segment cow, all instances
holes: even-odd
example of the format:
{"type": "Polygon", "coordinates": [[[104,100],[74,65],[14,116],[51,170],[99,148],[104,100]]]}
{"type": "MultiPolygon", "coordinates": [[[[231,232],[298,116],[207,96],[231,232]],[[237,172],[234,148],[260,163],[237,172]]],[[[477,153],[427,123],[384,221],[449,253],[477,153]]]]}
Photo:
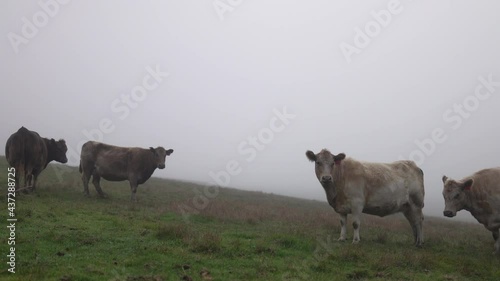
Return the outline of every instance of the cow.
{"type": "Polygon", "coordinates": [[[500,241],[499,237],[500,221],[500,167],[497,168],[483,169],[461,180],[457,181],[446,176],[442,176],[443,186],[443,194],[445,205],[443,215],[450,218],[456,216],[457,211],[464,210],[469,211],[476,220],[485,226],[485,228],[492,232],[493,238],[495,240],[494,247],[496,254],[500,254],[500,241]]]}
{"type": "Polygon", "coordinates": [[[381,217],[395,213],[402,212],[409,222],[412,228],[415,246],[420,247],[424,244],[422,227],[424,218],[422,211],[424,204],[424,186],[423,171],[412,161],[399,161],[391,163],[379,163],[361,162],[351,158],[347,158],[344,153],[333,155],[328,149],[323,149],[317,154],[307,150],[306,155],[311,162],[315,162],[315,170],[316,176],[325,191],[328,203],[340,216],[341,231],[339,241],[346,241],[346,233],[347,215],[352,213],[354,230],[353,245],[360,242],[360,217],[361,213],[376,215],[381,217]]]}
{"type": "Polygon", "coordinates": [[[82,175],[85,196],[89,196],[88,183],[92,175],[92,182],[96,190],[101,197],[106,197],[100,186],[100,181],[101,177],[109,181],[121,181],[128,180],[131,188],[131,201],[137,201],[136,194],[138,185],[147,181],[152,175],[156,168],[164,169],[166,156],[173,154],[173,149],[166,150],[162,147],[145,149],[136,147],[122,147],[110,145],[94,141],[88,141],[82,146],[79,170],[82,175]]]}
{"type": "Polygon", "coordinates": [[[11,167],[14,167],[16,171],[15,175],[16,189],[22,189],[19,185],[20,179],[20,175],[24,177],[24,187],[35,191],[38,176],[47,166],[52,161],[56,161],[65,164],[68,160],[66,156],[67,148],[64,138],[57,141],[53,139],[43,138],[35,131],[31,131],[23,126],[16,132],[11,135],[6,142],[5,153],[7,161],[11,167]]]}

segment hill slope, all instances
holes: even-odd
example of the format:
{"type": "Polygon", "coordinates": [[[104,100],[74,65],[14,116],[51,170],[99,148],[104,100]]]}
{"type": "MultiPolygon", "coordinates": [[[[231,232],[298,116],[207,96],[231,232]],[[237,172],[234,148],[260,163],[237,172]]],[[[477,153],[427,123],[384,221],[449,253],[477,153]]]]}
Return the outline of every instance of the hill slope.
{"type": "MultiPolygon", "coordinates": [[[[16,274],[8,273],[7,256],[9,252],[8,229],[2,234],[0,250],[4,260],[0,275],[1,280],[425,280],[500,280],[500,259],[492,255],[493,241],[489,232],[480,225],[426,217],[424,228],[426,243],[423,249],[414,248],[409,224],[400,216],[381,218],[364,215],[361,227],[361,244],[353,245],[349,242],[337,242],[339,231],[338,216],[326,203],[261,193],[222,188],[217,189],[186,182],[153,178],[138,188],[138,203],[130,203],[130,190],[127,182],[112,183],[103,181],[102,185],[109,198],[100,199],[91,185],[91,198],[84,197],[78,169],[62,166],[49,166],[40,178],[36,193],[18,195],[16,199],[16,274]]],[[[0,181],[4,187],[7,180],[7,165],[3,156],[0,160],[0,181]]],[[[0,218],[7,225],[7,203],[0,218]]],[[[352,227],[348,227],[348,235],[352,236],[352,227]]]]}

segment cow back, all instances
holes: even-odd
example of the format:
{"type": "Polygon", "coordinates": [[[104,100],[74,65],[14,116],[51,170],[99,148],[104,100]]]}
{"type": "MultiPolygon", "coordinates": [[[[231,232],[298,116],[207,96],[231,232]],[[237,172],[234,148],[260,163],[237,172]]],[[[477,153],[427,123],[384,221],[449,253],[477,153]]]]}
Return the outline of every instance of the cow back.
{"type": "Polygon", "coordinates": [[[23,127],[21,127],[17,132],[11,135],[6,144],[6,157],[9,164],[10,165],[18,169],[42,171],[47,158],[47,149],[43,140],[38,133],[29,130],[23,127]]]}
{"type": "Polygon", "coordinates": [[[337,204],[341,205],[348,202],[359,202],[364,205],[366,213],[383,216],[399,211],[402,205],[408,203],[414,204],[419,207],[423,207],[424,196],[423,177],[422,171],[411,161],[400,161],[389,163],[360,162],[351,158],[348,158],[335,168],[334,174],[337,184],[337,204]]]}
{"type": "Polygon", "coordinates": [[[500,167],[496,168],[493,168],[481,170],[477,172],[471,176],[462,180],[462,182],[468,179],[472,178],[474,181],[472,186],[467,193],[471,201],[483,206],[486,211],[491,212],[496,211],[500,216],[500,167]]]}
{"type": "Polygon", "coordinates": [[[81,155],[81,165],[84,170],[88,167],[92,167],[98,175],[107,180],[114,181],[118,181],[125,180],[134,181],[140,184],[146,181],[152,174],[156,168],[156,164],[153,153],[147,149],[135,147],[120,147],[93,141],[89,141],[83,145],[81,155]]]}

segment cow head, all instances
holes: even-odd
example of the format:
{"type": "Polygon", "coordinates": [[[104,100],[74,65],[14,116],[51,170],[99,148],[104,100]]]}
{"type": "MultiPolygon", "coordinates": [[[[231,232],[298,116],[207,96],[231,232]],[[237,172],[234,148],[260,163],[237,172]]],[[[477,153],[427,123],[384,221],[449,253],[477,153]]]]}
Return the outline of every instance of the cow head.
{"type": "Polygon", "coordinates": [[[346,156],[343,152],[337,155],[333,155],[329,150],[323,149],[317,154],[315,154],[311,151],[307,151],[306,154],[307,158],[312,162],[315,162],[315,172],[318,179],[324,188],[332,183],[334,179],[333,175],[333,169],[335,165],[340,165],[342,160],[344,160],[346,156]]]}
{"type": "Polygon", "coordinates": [[[447,217],[455,217],[457,212],[465,208],[467,201],[467,196],[466,192],[469,192],[472,187],[474,183],[474,179],[469,179],[462,182],[456,181],[445,176],[444,175],[442,179],[444,186],[443,191],[443,195],[445,202],[445,207],[443,215],[447,217]]]}
{"type": "Polygon", "coordinates": [[[54,139],[50,139],[47,144],[48,151],[49,155],[49,159],[50,161],[54,160],[61,163],[67,163],[68,159],[67,158],[66,153],[68,149],[66,145],[66,143],[64,139],[60,139],[59,141],[55,141],[54,139]]]}
{"type": "Polygon", "coordinates": [[[164,169],[165,167],[165,162],[166,156],[171,155],[169,154],[173,153],[173,149],[170,149],[166,150],[162,147],[158,147],[156,148],[150,147],[150,150],[153,154],[154,152],[156,164],[158,169],[164,169]]]}

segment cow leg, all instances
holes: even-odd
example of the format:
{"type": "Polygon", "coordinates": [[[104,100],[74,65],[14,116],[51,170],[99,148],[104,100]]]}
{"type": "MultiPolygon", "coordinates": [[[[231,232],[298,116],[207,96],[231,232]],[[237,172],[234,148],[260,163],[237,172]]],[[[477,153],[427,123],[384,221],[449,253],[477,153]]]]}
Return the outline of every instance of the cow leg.
{"type": "Polygon", "coordinates": [[[341,226],[341,230],[340,237],[338,240],[339,241],[344,241],[346,240],[346,236],[347,220],[347,214],[341,214],[340,222],[341,226]]]}
{"type": "Polygon", "coordinates": [[[19,186],[20,182],[20,177],[18,172],[16,170],[15,178],[15,182],[16,186],[15,187],[16,191],[22,187],[19,186]]]}
{"type": "Polygon", "coordinates": [[[31,173],[31,179],[30,181],[31,191],[35,191],[36,190],[37,182],[38,177],[40,173],[40,171],[33,169],[31,173]]]}
{"type": "Polygon", "coordinates": [[[26,188],[30,186],[30,180],[31,182],[30,173],[26,170],[25,169],[24,176],[24,186],[22,187],[26,188]]]}
{"type": "Polygon", "coordinates": [[[417,242],[416,246],[421,247],[424,243],[424,238],[423,227],[424,217],[421,207],[418,211],[417,222],[417,242]]]}
{"type": "Polygon", "coordinates": [[[31,174],[25,174],[24,179],[24,187],[26,188],[31,187],[31,174]]]}
{"type": "Polygon", "coordinates": [[[363,206],[359,207],[352,208],[352,213],[353,223],[352,223],[354,231],[353,240],[352,244],[356,244],[360,242],[360,216],[362,212],[363,206]]]}
{"type": "Polygon", "coordinates": [[[403,212],[405,216],[411,225],[414,238],[414,242],[417,247],[421,247],[423,243],[423,236],[422,232],[423,218],[422,210],[421,209],[417,209],[411,206],[408,209],[403,212]]]}
{"type": "Polygon", "coordinates": [[[404,214],[407,219],[409,222],[412,229],[414,240],[415,245],[417,242],[417,234],[416,221],[414,215],[413,215],[411,210],[407,211],[405,211],[404,214]]]}
{"type": "Polygon", "coordinates": [[[353,227],[354,231],[353,242],[351,243],[356,244],[360,242],[360,216],[358,215],[353,215],[353,227]]]}
{"type": "Polygon", "coordinates": [[[32,185],[31,190],[34,191],[36,190],[36,186],[38,175],[39,174],[34,173],[32,176],[32,185]]]}
{"type": "Polygon", "coordinates": [[[106,195],[102,190],[100,184],[100,176],[95,173],[94,172],[92,182],[96,190],[101,197],[106,197],[106,195]]]}
{"type": "Polygon", "coordinates": [[[500,255],[500,241],[499,237],[500,233],[499,234],[499,229],[495,229],[497,230],[492,231],[493,236],[495,240],[494,246],[495,250],[494,254],[500,255]]]}
{"type": "Polygon", "coordinates": [[[132,180],[130,181],[131,193],[131,201],[136,202],[137,202],[136,193],[138,185],[136,181],[132,180]]]}
{"type": "Polygon", "coordinates": [[[28,190],[32,191],[34,190],[33,183],[33,175],[34,174],[30,173],[26,175],[25,182],[25,186],[28,190]]]}
{"type": "Polygon", "coordinates": [[[82,180],[84,188],[84,192],[85,196],[89,197],[90,196],[89,189],[88,185],[91,177],[93,173],[93,167],[91,165],[88,165],[85,163],[80,162],[80,166],[82,175],[82,180]],[[92,167],[92,168],[89,169],[89,167],[92,167]],[[81,165],[84,164],[86,165],[81,165]]]}
{"type": "Polygon", "coordinates": [[[18,195],[20,192],[24,193],[28,193],[28,190],[27,192],[26,187],[28,183],[28,175],[26,171],[26,167],[25,169],[24,164],[22,164],[23,166],[18,166],[20,167],[16,168],[15,176],[16,184],[16,191],[18,195]]]}
{"type": "Polygon", "coordinates": [[[17,193],[17,190],[21,188],[19,185],[20,183],[20,175],[22,172],[20,168],[16,167],[15,169],[15,173],[14,177],[15,181],[15,189],[17,193]]]}
{"type": "Polygon", "coordinates": [[[88,174],[84,171],[83,170],[82,176],[82,180],[84,188],[84,193],[86,197],[90,196],[88,185],[90,180],[90,174],[88,174]]]}

